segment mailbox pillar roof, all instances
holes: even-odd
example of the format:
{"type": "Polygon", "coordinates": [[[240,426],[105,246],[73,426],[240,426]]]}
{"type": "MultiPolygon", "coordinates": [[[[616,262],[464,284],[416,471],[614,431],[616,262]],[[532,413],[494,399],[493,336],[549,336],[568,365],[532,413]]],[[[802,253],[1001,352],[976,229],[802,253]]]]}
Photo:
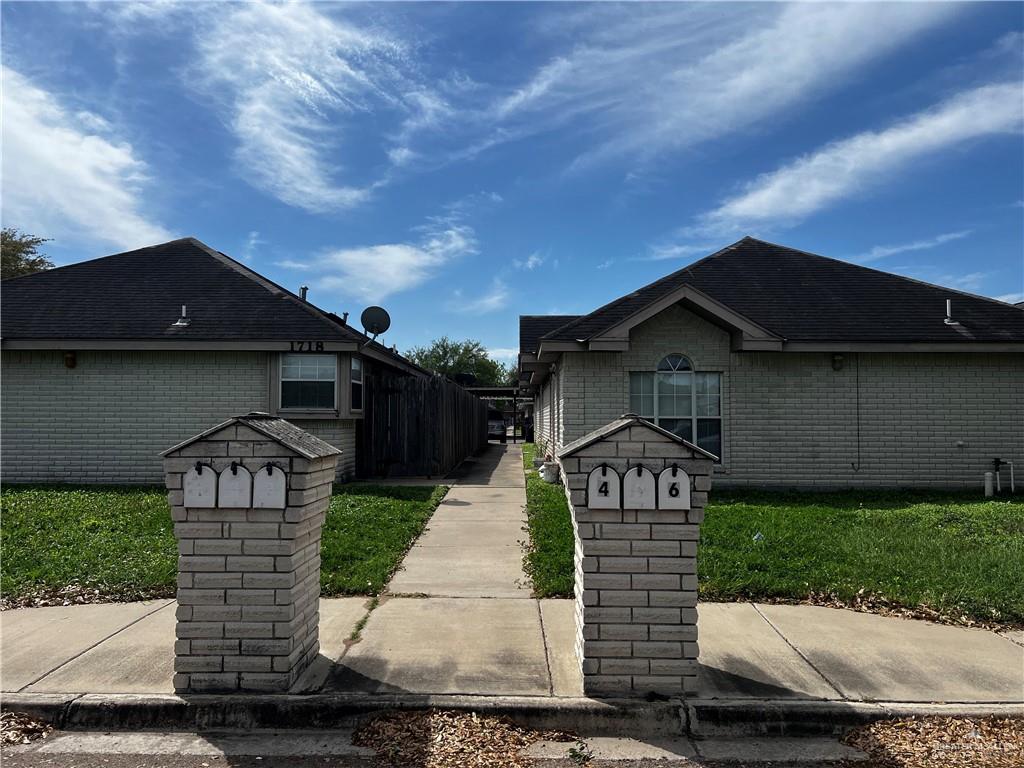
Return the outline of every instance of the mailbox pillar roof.
{"type": "Polygon", "coordinates": [[[167,456],[187,446],[204,439],[232,425],[244,425],[258,432],[273,441],[293,451],[304,458],[312,460],[342,454],[341,450],[285,420],[265,413],[251,412],[247,414],[233,417],[162,452],[160,456],[167,456]]]}
{"type": "Polygon", "coordinates": [[[607,438],[631,426],[642,426],[683,446],[693,452],[697,457],[717,460],[717,456],[637,415],[633,414],[625,414],[619,418],[567,444],[557,452],[558,458],[564,459],[587,447],[607,438]]]}

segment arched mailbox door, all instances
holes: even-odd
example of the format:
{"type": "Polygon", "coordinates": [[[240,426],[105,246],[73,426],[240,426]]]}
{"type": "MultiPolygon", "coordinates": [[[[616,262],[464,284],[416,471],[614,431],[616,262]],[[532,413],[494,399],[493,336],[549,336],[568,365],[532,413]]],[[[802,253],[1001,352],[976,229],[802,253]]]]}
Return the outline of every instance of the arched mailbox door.
{"type": "Polygon", "coordinates": [[[210,466],[197,462],[195,466],[190,468],[183,478],[183,503],[185,507],[200,508],[213,508],[217,506],[217,472],[210,466]]]}
{"type": "Polygon", "coordinates": [[[691,506],[691,489],[689,475],[679,467],[675,466],[664,469],[660,474],[658,480],[658,508],[664,510],[689,510],[691,506]]]}
{"type": "Polygon", "coordinates": [[[247,508],[251,506],[252,494],[252,475],[245,467],[239,464],[233,463],[231,467],[224,469],[220,474],[218,482],[218,506],[222,508],[247,508]]]}
{"type": "Polygon", "coordinates": [[[591,471],[588,477],[587,492],[588,505],[592,509],[622,509],[621,485],[618,473],[613,469],[606,466],[600,466],[591,471]]]}
{"type": "Polygon", "coordinates": [[[253,508],[285,509],[286,505],[286,475],[279,467],[269,464],[257,471],[253,479],[253,508]]]}
{"type": "Polygon", "coordinates": [[[655,475],[648,469],[638,466],[630,469],[625,473],[622,483],[622,509],[652,510],[657,508],[656,499],[656,488],[655,475]]]}

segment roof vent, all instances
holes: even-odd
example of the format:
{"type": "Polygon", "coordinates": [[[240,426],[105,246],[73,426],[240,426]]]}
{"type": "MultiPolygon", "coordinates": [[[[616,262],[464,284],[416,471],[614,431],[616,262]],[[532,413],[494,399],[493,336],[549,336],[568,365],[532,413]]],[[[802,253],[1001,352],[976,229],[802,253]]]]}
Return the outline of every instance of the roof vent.
{"type": "Polygon", "coordinates": [[[183,304],[181,307],[181,315],[172,325],[172,327],[186,327],[191,324],[191,320],[187,316],[187,307],[183,304]]]}
{"type": "Polygon", "coordinates": [[[300,297],[302,301],[307,301],[308,286],[302,285],[300,288],[300,297]]]}
{"type": "Polygon", "coordinates": [[[954,320],[953,321],[951,310],[951,299],[946,299],[946,316],[944,322],[946,325],[953,326],[957,326],[960,324],[954,320]]]}

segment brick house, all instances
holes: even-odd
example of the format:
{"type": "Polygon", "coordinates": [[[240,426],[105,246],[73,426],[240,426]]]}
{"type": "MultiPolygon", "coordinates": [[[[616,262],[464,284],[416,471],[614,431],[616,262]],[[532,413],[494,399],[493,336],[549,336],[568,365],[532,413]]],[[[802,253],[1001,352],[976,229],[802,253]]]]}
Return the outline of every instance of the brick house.
{"type": "Polygon", "coordinates": [[[584,316],[521,316],[519,362],[522,380],[533,394],[536,441],[551,452],[629,411],[643,416],[720,457],[715,469],[715,485],[840,487],[871,486],[979,487],[995,456],[1024,467],[1024,308],[757,240],[748,237],[584,316]]]}
{"type": "Polygon", "coordinates": [[[158,483],[163,480],[159,451],[227,417],[257,411],[280,415],[344,451],[337,466],[339,480],[353,476],[357,465],[356,438],[366,399],[363,380],[429,376],[427,372],[348,325],[345,318],[324,311],[197,240],[188,238],[7,280],[2,282],[2,475],[4,482],[158,483]]]}

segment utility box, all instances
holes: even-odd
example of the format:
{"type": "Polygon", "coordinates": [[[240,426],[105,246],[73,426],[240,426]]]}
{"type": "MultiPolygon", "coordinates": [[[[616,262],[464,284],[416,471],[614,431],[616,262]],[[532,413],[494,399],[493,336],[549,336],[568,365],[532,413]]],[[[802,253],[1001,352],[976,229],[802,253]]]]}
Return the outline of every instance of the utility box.
{"type": "Polygon", "coordinates": [[[680,696],[697,690],[697,546],[716,456],[637,416],[627,415],[563,447],[557,454],[573,518],[575,545],[576,654],[581,664],[586,695],[640,697],[656,694],[680,696]]]}
{"type": "Polygon", "coordinates": [[[260,412],[232,418],[164,452],[164,471],[179,552],[174,684],[176,692],[288,691],[319,652],[320,543],[322,526],[330,503],[335,467],[340,450],[284,420],[260,412]]]}

